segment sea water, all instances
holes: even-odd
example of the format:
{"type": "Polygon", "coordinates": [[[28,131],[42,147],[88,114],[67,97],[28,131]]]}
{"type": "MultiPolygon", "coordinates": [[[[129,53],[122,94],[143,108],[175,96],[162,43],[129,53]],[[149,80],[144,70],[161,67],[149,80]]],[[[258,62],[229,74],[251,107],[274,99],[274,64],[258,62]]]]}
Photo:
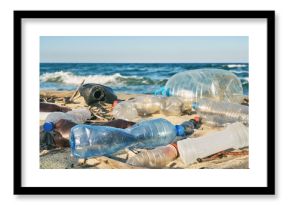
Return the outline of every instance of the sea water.
{"type": "Polygon", "coordinates": [[[40,89],[65,90],[75,90],[84,78],[86,83],[96,83],[105,85],[111,87],[116,92],[130,93],[132,94],[136,93],[151,94],[156,90],[165,85],[168,79],[175,74],[182,71],[192,70],[205,68],[222,69],[233,72],[242,81],[244,95],[248,95],[248,90],[249,84],[248,80],[249,72],[249,65],[246,63],[172,63],[168,64],[164,63],[159,63],[155,64],[149,63],[124,63],[120,64],[114,63],[40,63],[40,89]]]}

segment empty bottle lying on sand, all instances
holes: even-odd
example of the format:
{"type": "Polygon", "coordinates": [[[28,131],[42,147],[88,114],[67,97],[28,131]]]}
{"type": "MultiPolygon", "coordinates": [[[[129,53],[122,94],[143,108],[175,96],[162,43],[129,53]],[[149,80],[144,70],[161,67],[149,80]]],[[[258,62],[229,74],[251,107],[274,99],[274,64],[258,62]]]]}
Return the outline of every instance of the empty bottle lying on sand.
{"type": "Polygon", "coordinates": [[[241,82],[236,75],[229,71],[224,70],[220,69],[199,69],[195,70],[191,70],[178,73],[174,75],[169,79],[164,87],[154,93],[158,95],[169,96],[177,96],[181,97],[184,101],[197,102],[203,98],[208,98],[213,99],[218,101],[222,101],[236,103],[241,103],[243,96],[243,88],[241,82]]]}
{"type": "Polygon", "coordinates": [[[44,131],[49,132],[53,130],[54,128],[54,123],[62,119],[68,120],[75,123],[80,124],[78,123],[83,123],[87,120],[91,118],[91,112],[87,109],[76,109],[65,113],[61,112],[53,112],[48,115],[43,126],[44,131]]]}
{"type": "Polygon", "coordinates": [[[246,125],[248,125],[248,117],[249,107],[247,106],[235,103],[223,102],[216,101],[208,99],[202,99],[198,102],[192,104],[192,108],[202,117],[203,121],[209,124],[216,126],[224,126],[228,124],[236,122],[240,122],[246,125]]]}
{"type": "Polygon", "coordinates": [[[181,140],[177,142],[178,151],[181,159],[187,165],[197,161],[197,160],[225,150],[232,148],[237,149],[249,146],[248,134],[248,128],[239,122],[228,125],[225,130],[221,131],[213,132],[197,138],[188,138],[184,140],[181,140]]]}
{"type": "Polygon", "coordinates": [[[180,125],[174,125],[170,122],[162,118],[157,118],[159,119],[155,119],[143,121],[136,124],[131,127],[126,129],[130,134],[134,135],[134,136],[138,141],[138,143],[132,147],[139,148],[154,148],[158,146],[167,145],[173,142],[176,138],[177,137],[183,138],[190,134],[194,132],[193,126],[193,122],[183,123],[180,125]],[[192,129],[187,129],[190,128],[192,129]]]}
{"type": "Polygon", "coordinates": [[[127,163],[134,166],[152,168],[162,168],[172,161],[177,158],[178,154],[177,150],[173,145],[169,144],[169,145],[157,147],[155,149],[142,151],[134,156],[129,158],[127,161],[127,163]]]}
{"type": "MultiPolygon", "coordinates": [[[[47,135],[47,132],[41,133],[40,134],[40,140],[41,146],[45,146],[47,147],[51,146],[58,147],[70,147],[69,143],[69,139],[71,128],[77,125],[77,124],[68,120],[62,119],[54,123],[53,122],[54,128],[54,133],[51,133],[51,136],[47,135]]],[[[130,127],[135,124],[135,123],[123,120],[114,120],[102,123],[97,124],[101,126],[106,126],[124,129],[130,127]]]]}
{"type": "Polygon", "coordinates": [[[74,157],[79,158],[87,158],[95,156],[109,155],[127,147],[132,148],[152,148],[169,144],[173,142],[177,136],[185,137],[186,134],[191,132],[184,126],[190,127],[188,124],[184,125],[177,125],[175,126],[168,121],[160,118],[160,119],[149,120],[138,123],[131,127],[126,129],[121,129],[104,126],[80,125],[75,126],[71,129],[70,140],[71,150],[74,157]]]}
{"type": "Polygon", "coordinates": [[[52,103],[50,103],[40,102],[40,120],[45,120],[50,113],[53,112],[66,112],[71,111],[71,109],[67,107],[63,106],[60,106],[56,104],[52,103]]]}
{"type": "Polygon", "coordinates": [[[91,83],[90,83],[82,85],[79,89],[80,95],[83,96],[85,101],[87,105],[91,105],[95,103],[102,102],[112,104],[116,99],[117,101],[117,96],[116,96],[111,88],[103,85],[91,83]]]}
{"type": "Polygon", "coordinates": [[[97,156],[109,155],[114,153],[127,147],[129,147],[137,143],[137,139],[134,136],[122,129],[104,126],[96,126],[80,124],[75,126],[71,129],[70,140],[71,154],[76,158],[87,158],[97,156]]]}
{"type": "Polygon", "coordinates": [[[146,96],[139,96],[134,99],[122,102],[116,105],[116,106],[113,111],[113,116],[117,119],[122,119],[132,121],[137,121],[144,117],[157,113],[161,113],[168,116],[170,115],[177,116],[181,115],[184,109],[185,110],[186,109],[184,103],[177,97],[167,97],[148,95],[144,95],[146,96]]]}

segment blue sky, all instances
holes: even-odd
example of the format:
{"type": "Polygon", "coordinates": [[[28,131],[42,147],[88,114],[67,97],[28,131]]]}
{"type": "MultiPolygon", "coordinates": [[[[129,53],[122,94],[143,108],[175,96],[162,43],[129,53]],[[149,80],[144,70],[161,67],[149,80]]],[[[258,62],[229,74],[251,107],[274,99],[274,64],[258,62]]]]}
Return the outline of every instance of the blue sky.
{"type": "Polygon", "coordinates": [[[73,36],[42,36],[40,39],[40,62],[54,62],[58,63],[62,62],[71,63],[155,63],[192,63],[223,62],[236,63],[234,62],[244,63],[248,62],[248,36],[158,36],[73,36]]]}

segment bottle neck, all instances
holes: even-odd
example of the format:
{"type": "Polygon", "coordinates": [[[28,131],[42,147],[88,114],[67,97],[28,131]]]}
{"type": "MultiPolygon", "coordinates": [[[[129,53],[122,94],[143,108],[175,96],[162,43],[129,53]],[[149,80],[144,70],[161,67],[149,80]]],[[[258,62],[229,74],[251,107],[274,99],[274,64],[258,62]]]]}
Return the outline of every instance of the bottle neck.
{"type": "Polygon", "coordinates": [[[175,125],[176,133],[177,137],[178,136],[184,137],[185,135],[185,130],[183,126],[179,125],[175,125]]]}
{"type": "Polygon", "coordinates": [[[156,90],[154,94],[157,95],[168,96],[166,97],[171,96],[170,89],[165,87],[161,87],[160,89],[156,90]]]}
{"type": "Polygon", "coordinates": [[[43,130],[46,132],[51,132],[54,128],[55,127],[53,122],[45,122],[43,126],[43,130]]]}
{"type": "Polygon", "coordinates": [[[198,102],[193,102],[192,105],[192,109],[196,110],[198,107],[198,102]]]}

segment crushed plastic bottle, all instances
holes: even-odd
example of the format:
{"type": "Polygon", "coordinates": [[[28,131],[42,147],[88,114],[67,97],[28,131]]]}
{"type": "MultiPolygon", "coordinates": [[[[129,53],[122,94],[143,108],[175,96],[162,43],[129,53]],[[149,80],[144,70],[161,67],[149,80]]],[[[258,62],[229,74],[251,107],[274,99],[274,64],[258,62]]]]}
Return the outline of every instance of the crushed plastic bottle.
{"type": "Polygon", "coordinates": [[[243,98],[243,88],[241,82],[236,75],[229,71],[224,70],[220,69],[198,69],[196,70],[191,70],[177,73],[168,80],[165,87],[155,92],[155,94],[160,94],[166,96],[177,96],[181,97],[184,101],[197,102],[203,98],[208,98],[213,99],[218,101],[222,101],[234,103],[240,103],[243,98]]]}
{"type": "Polygon", "coordinates": [[[122,102],[116,105],[116,106],[113,111],[113,116],[117,119],[122,119],[132,121],[138,121],[143,117],[158,113],[161,113],[168,116],[172,115],[176,116],[181,115],[183,111],[185,106],[183,102],[177,97],[171,96],[173,97],[167,97],[148,95],[144,95],[146,96],[139,96],[134,99],[122,102]]]}
{"type": "Polygon", "coordinates": [[[76,158],[87,158],[97,156],[110,155],[120,150],[133,145],[137,142],[137,138],[123,129],[116,128],[104,126],[80,125],[76,125],[71,129],[70,140],[70,144],[72,155],[76,158]]]}
{"type": "Polygon", "coordinates": [[[71,121],[78,124],[80,123],[84,123],[87,120],[91,118],[91,112],[87,109],[75,109],[77,110],[73,110],[66,113],[60,112],[53,112],[48,115],[43,126],[44,131],[49,132],[53,130],[54,128],[54,123],[55,123],[61,119],[63,119],[71,121]]]}
{"type": "Polygon", "coordinates": [[[139,148],[154,148],[158,146],[166,145],[171,143],[175,140],[177,136],[184,137],[186,137],[185,132],[185,128],[181,125],[175,125],[175,126],[170,122],[164,119],[160,118],[156,119],[148,120],[138,123],[131,127],[126,129],[130,134],[134,135],[138,142],[134,147],[139,148]]]}
{"type": "Polygon", "coordinates": [[[140,116],[139,116],[134,104],[131,100],[127,100],[129,101],[124,101],[120,103],[117,104],[113,110],[112,115],[113,115],[115,119],[121,119],[129,121],[138,122],[136,121],[140,120],[140,116]]]}
{"type": "Polygon", "coordinates": [[[191,108],[195,109],[198,114],[202,117],[204,122],[205,121],[211,124],[217,126],[223,126],[227,124],[236,122],[238,121],[243,123],[248,126],[248,111],[249,107],[244,105],[234,103],[222,102],[215,101],[208,99],[202,99],[197,103],[193,103],[191,108]]]}
{"type": "Polygon", "coordinates": [[[249,146],[249,139],[248,141],[249,132],[248,128],[239,122],[228,125],[225,130],[210,133],[204,136],[196,138],[186,138],[188,139],[178,141],[177,144],[178,149],[181,160],[187,165],[197,161],[197,159],[206,157],[219,152],[232,148],[237,149],[249,146]]]}
{"type": "Polygon", "coordinates": [[[134,166],[152,168],[160,168],[164,167],[170,162],[177,158],[178,154],[176,148],[172,145],[168,145],[166,146],[162,146],[154,148],[156,149],[150,150],[146,150],[139,153],[132,157],[127,160],[127,163],[134,166]]]}

